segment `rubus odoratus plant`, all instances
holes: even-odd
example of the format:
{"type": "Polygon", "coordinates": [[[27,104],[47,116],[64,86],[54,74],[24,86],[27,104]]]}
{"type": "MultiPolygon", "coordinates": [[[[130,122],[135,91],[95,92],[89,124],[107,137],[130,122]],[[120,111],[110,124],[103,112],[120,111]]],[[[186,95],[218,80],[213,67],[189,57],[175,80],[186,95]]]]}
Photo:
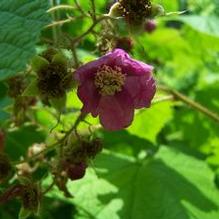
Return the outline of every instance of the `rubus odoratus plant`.
{"type": "Polygon", "coordinates": [[[129,0],[107,1],[105,6],[106,10],[102,13],[98,12],[94,0],[90,0],[89,10],[77,1],[72,5],[65,5],[59,4],[51,5],[45,13],[52,18],[51,23],[46,25],[37,47],[37,55],[31,57],[24,70],[4,81],[7,92],[7,99],[11,104],[6,110],[9,114],[8,121],[0,126],[0,185],[2,186],[0,198],[0,204],[6,204],[10,201],[16,199],[20,201],[22,207],[19,215],[20,219],[24,219],[33,214],[39,214],[42,201],[46,195],[54,189],[58,189],[67,198],[73,198],[74,194],[68,189],[68,184],[86,177],[86,172],[96,158],[104,149],[104,140],[99,131],[103,130],[107,132],[118,132],[131,126],[135,119],[135,114],[152,109],[153,104],[166,101],[181,101],[219,122],[219,116],[203,106],[191,100],[184,95],[166,86],[160,85],[159,77],[156,80],[156,60],[147,59],[147,54],[151,51],[144,52],[144,60],[138,60],[134,52],[137,43],[136,35],[147,34],[151,36],[154,31],[159,28],[157,20],[161,17],[171,15],[167,13],[162,5],[157,4],[150,0],[129,0]],[[16,144],[16,139],[10,142],[10,133],[12,129],[16,131],[26,125],[31,125],[37,127],[33,130],[27,128],[26,134],[22,136],[24,140],[20,146],[22,151],[18,157],[13,157],[7,148],[16,144]],[[30,132],[37,132],[44,131],[43,140],[36,139],[34,143],[30,143],[32,136],[30,132]],[[84,59],[82,51],[84,44],[93,50],[88,58],[84,59]],[[82,29],[76,25],[78,21],[88,21],[82,29]],[[64,24],[73,25],[74,35],[66,28],[64,24]],[[163,94],[162,98],[155,98],[156,93],[163,94]],[[51,122],[52,118],[57,123],[51,122]],[[167,92],[168,96],[164,96],[167,92]]]}

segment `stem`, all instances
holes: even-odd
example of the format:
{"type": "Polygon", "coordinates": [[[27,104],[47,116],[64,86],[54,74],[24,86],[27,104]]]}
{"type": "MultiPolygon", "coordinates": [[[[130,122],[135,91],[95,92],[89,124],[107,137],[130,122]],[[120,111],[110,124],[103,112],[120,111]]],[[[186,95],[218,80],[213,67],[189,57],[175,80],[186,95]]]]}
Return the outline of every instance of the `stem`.
{"type": "Polygon", "coordinates": [[[189,98],[183,94],[177,91],[164,86],[160,86],[159,89],[169,93],[173,95],[176,99],[180,100],[188,105],[194,109],[204,114],[215,121],[215,122],[219,123],[219,115],[217,113],[213,112],[206,107],[197,102],[194,101],[189,98]]]}
{"type": "Polygon", "coordinates": [[[76,6],[83,16],[87,17],[88,15],[82,8],[77,0],[74,0],[74,2],[76,6]]]}
{"type": "MultiPolygon", "coordinates": [[[[58,39],[59,31],[57,27],[55,26],[54,25],[52,29],[53,35],[53,39],[55,44],[59,43],[58,42],[58,39]]],[[[57,19],[57,14],[54,10],[52,13],[52,17],[54,21],[55,23],[57,19]]],[[[50,0],[51,4],[51,5],[55,7],[56,5],[56,0],[50,0]]]]}
{"type": "Polygon", "coordinates": [[[152,103],[152,105],[153,105],[163,102],[167,101],[174,100],[174,96],[172,95],[168,95],[170,96],[166,96],[154,99],[152,103]]]}
{"type": "Polygon", "coordinates": [[[53,150],[57,145],[59,145],[60,142],[59,141],[49,146],[47,146],[47,148],[34,155],[31,157],[29,157],[21,161],[15,161],[11,163],[14,165],[19,165],[17,164],[27,163],[36,159],[41,155],[48,152],[53,150]]]}
{"type": "Polygon", "coordinates": [[[74,38],[72,41],[73,44],[75,44],[79,42],[87,35],[91,32],[92,32],[92,31],[97,24],[106,19],[112,19],[111,17],[107,16],[102,16],[97,19],[96,20],[88,29],[88,30],[83,33],[83,34],[78,37],[74,38]]]}
{"type": "Polygon", "coordinates": [[[75,65],[73,66],[77,69],[79,66],[79,62],[77,54],[76,49],[74,45],[72,45],[72,48],[71,48],[74,60],[75,64],[74,62],[75,65]]]}
{"type": "Polygon", "coordinates": [[[74,10],[75,8],[75,7],[68,5],[58,5],[56,6],[55,6],[47,10],[48,13],[55,12],[53,11],[60,10],[74,10]]]}
{"type": "Polygon", "coordinates": [[[69,23],[75,20],[76,20],[76,18],[70,17],[67,19],[61,20],[52,22],[52,23],[47,25],[47,26],[44,27],[47,28],[52,28],[50,27],[55,28],[56,26],[60,26],[66,23],[69,23]]]}
{"type": "Polygon", "coordinates": [[[55,182],[54,179],[47,189],[43,192],[41,193],[44,195],[50,191],[53,187],[55,184],[55,182]]]}
{"type": "Polygon", "coordinates": [[[70,130],[65,134],[65,136],[55,143],[49,146],[47,146],[47,148],[38,153],[31,157],[29,157],[21,161],[16,161],[11,163],[14,165],[19,165],[17,164],[27,163],[34,160],[40,156],[41,155],[50,151],[54,150],[58,145],[62,145],[70,134],[75,130],[75,132],[77,128],[80,123],[86,116],[86,114],[83,114],[81,113],[76,120],[74,124],[70,130]]]}
{"type": "Polygon", "coordinates": [[[95,23],[96,20],[96,9],[94,0],[89,0],[91,1],[92,11],[92,18],[95,23]]]}

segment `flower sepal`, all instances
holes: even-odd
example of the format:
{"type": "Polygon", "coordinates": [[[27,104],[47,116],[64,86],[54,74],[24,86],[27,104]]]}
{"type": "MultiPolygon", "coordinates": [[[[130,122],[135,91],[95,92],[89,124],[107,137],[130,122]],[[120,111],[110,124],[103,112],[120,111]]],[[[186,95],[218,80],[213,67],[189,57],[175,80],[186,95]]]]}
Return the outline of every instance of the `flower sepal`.
{"type": "Polygon", "coordinates": [[[123,17],[123,11],[121,10],[121,6],[119,2],[117,2],[113,4],[110,9],[108,15],[109,16],[113,18],[118,18],[123,17]]]}
{"type": "Polygon", "coordinates": [[[44,58],[41,56],[36,56],[32,59],[31,64],[31,66],[34,72],[38,73],[39,72],[44,68],[45,68],[49,65],[49,61],[44,58]]]}

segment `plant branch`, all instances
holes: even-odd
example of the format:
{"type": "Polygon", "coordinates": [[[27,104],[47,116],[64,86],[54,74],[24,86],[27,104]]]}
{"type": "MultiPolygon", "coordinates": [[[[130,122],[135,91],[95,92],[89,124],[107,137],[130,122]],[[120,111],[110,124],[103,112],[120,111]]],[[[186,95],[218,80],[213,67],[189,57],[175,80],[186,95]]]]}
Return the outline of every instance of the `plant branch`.
{"type": "Polygon", "coordinates": [[[83,9],[80,5],[78,1],[76,0],[74,0],[74,2],[76,6],[83,16],[88,17],[89,16],[83,9]]]}
{"type": "Polygon", "coordinates": [[[57,10],[73,10],[76,8],[74,6],[66,5],[59,5],[52,7],[46,11],[49,13],[53,12],[57,10]]]}
{"type": "Polygon", "coordinates": [[[95,22],[96,20],[96,9],[94,0],[90,0],[92,8],[92,15],[91,13],[93,21],[95,22]]]}
{"type": "Polygon", "coordinates": [[[29,157],[23,160],[19,161],[12,162],[13,165],[19,165],[17,164],[27,163],[36,159],[41,155],[53,150],[57,147],[56,146],[62,145],[68,137],[75,129],[75,132],[77,128],[81,121],[83,121],[86,116],[86,114],[83,114],[81,113],[76,120],[74,124],[70,130],[65,134],[65,136],[53,144],[49,146],[45,147],[47,148],[43,150],[36,154],[31,157],[29,157]]]}
{"type": "Polygon", "coordinates": [[[96,19],[95,23],[94,21],[93,23],[88,29],[88,30],[84,32],[84,33],[77,37],[72,40],[72,43],[75,44],[79,42],[86,36],[91,32],[92,32],[94,28],[95,28],[97,24],[106,19],[113,19],[110,17],[105,15],[103,16],[102,16],[96,19]]]}
{"type": "Polygon", "coordinates": [[[174,96],[174,98],[179,100],[185,103],[191,107],[192,108],[204,114],[215,121],[215,122],[219,123],[219,115],[217,113],[213,112],[206,107],[197,102],[194,101],[189,98],[183,94],[173,89],[169,88],[165,86],[159,86],[158,88],[161,90],[166,92],[169,93],[174,96]]]}

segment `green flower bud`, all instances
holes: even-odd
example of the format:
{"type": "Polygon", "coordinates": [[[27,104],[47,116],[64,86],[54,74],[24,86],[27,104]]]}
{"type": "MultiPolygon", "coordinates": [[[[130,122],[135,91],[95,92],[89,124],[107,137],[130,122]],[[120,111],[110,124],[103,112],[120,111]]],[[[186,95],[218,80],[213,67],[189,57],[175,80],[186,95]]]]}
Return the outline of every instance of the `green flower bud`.
{"type": "Polygon", "coordinates": [[[162,5],[156,4],[152,4],[152,8],[151,17],[153,18],[159,16],[164,16],[166,14],[165,11],[165,10],[162,5]]]}

